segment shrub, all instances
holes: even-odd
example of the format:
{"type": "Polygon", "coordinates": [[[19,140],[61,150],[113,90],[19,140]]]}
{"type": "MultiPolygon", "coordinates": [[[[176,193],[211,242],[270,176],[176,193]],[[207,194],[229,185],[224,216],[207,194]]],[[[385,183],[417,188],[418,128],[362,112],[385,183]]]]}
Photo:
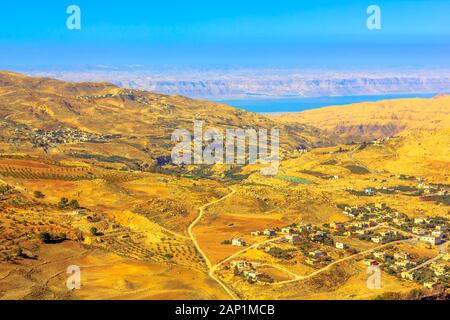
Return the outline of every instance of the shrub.
{"type": "Polygon", "coordinates": [[[91,234],[94,236],[98,235],[98,229],[96,227],[92,227],[90,230],[91,234]]]}
{"type": "Polygon", "coordinates": [[[333,159],[331,160],[329,160],[321,164],[324,165],[335,165],[339,163],[335,160],[333,159]]]}
{"type": "Polygon", "coordinates": [[[69,202],[70,201],[66,198],[65,197],[61,198],[59,203],[58,204],[59,207],[62,208],[66,208],[69,202]]]}
{"type": "Polygon", "coordinates": [[[41,191],[34,191],[34,197],[38,199],[42,199],[46,197],[45,196],[41,191]]]}
{"type": "Polygon", "coordinates": [[[173,259],[174,255],[170,253],[167,253],[163,256],[168,260],[169,260],[173,259]]]}
{"type": "Polygon", "coordinates": [[[5,195],[11,193],[14,189],[14,188],[8,185],[0,185],[0,195],[5,195]]]}
{"type": "Polygon", "coordinates": [[[84,241],[84,236],[82,231],[78,231],[76,234],[77,240],[81,242],[84,241]]]}
{"type": "Polygon", "coordinates": [[[352,165],[347,165],[349,166],[344,167],[352,172],[350,173],[357,174],[366,174],[371,173],[365,168],[360,166],[352,165]]]}
{"type": "Polygon", "coordinates": [[[50,241],[51,239],[52,238],[50,233],[46,232],[41,232],[38,237],[39,237],[39,239],[45,243],[50,241]]]}
{"type": "Polygon", "coordinates": [[[44,243],[58,243],[62,242],[67,239],[66,235],[65,233],[61,233],[57,235],[49,233],[50,232],[41,232],[40,234],[39,232],[38,238],[44,243]]]}
{"type": "Polygon", "coordinates": [[[58,207],[62,209],[76,209],[80,208],[79,202],[75,199],[70,200],[64,197],[62,198],[61,198],[58,204],[58,207]]]}
{"type": "Polygon", "coordinates": [[[78,209],[80,207],[78,201],[76,199],[72,199],[67,206],[68,208],[73,209],[78,209]]]}
{"type": "Polygon", "coordinates": [[[21,247],[17,247],[19,248],[16,248],[15,253],[17,257],[21,257],[25,254],[23,254],[23,249],[21,247]]]}

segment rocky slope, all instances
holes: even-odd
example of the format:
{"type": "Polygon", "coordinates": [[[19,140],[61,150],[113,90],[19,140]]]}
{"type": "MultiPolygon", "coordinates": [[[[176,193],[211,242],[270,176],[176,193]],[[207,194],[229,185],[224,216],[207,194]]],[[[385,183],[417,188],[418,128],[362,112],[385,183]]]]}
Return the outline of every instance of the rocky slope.
{"type": "Polygon", "coordinates": [[[70,83],[44,78],[33,78],[3,71],[0,75],[0,121],[2,142],[19,148],[41,148],[48,152],[54,152],[91,154],[95,152],[108,156],[115,156],[119,154],[124,157],[146,161],[170,154],[172,147],[171,136],[174,129],[186,129],[193,132],[194,119],[204,121],[206,127],[212,127],[220,129],[244,128],[279,128],[281,133],[281,146],[286,150],[293,150],[302,146],[320,145],[329,142],[318,129],[300,124],[281,124],[269,118],[221,104],[195,100],[179,96],[169,96],[141,91],[120,88],[108,83],[70,83]]]}
{"type": "Polygon", "coordinates": [[[450,85],[450,75],[448,71],[433,72],[429,71],[420,71],[416,72],[406,71],[379,72],[371,71],[362,72],[318,71],[266,69],[215,69],[199,70],[195,69],[155,70],[98,70],[94,68],[78,71],[59,71],[31,72],[32,75],[47,76],[67,81],[107,81],[123,87],[174,95],[177,94],[191,97],[223,100],[241,98],[315,97],[332,96],[375,95],[382,95],[388,92],[392,94],[408,94],[448,92],[450,85]]]}
{"type": "Polygon", "coordinates": [[[300,123],[315,126],[328,132],[329,134],[338,136],[348,141],[365,141],[400,134],[416,129],[425,130],[433,130],[450,128],[450,95],[441,95],[428,99],[401,99],[385,100],[367,103],[361,103],[344,106],[329,107],[307,111],[299,113],[289,113],[275,116],[276,119],[289,123],[300,123]]]}

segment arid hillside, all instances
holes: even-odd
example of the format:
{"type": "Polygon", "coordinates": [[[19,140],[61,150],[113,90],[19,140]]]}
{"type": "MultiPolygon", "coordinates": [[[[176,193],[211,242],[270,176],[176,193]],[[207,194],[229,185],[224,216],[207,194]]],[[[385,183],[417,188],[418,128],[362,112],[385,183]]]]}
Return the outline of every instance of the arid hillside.
{"type": "Polygon", "coordinates": [[[444,129],[450,127],[450,95],[442,95],[427,99],[404,99],[384,100],[375,102],[361,103],[344,106],[335,106],[312,110],[299,113],[289,113],[276,116],[277,119],[290,123],[299,123],[311,125],[327,131],[331,135],[335,135],[348,141],[366,141],[399,134],[415,129],[428,130],[444,129]]]}
{"type": "MultiPolygon", "coordinates": [[[[119,88],[106,83],[72,83],[27,77],[11,73],[0,73],[0,299],[367,299],[415,299],[449,293],[450,263],[448,257],[450,186],[450,137],[448,117],[449,97],[385,102],[386,119],[379,110],[371,116],[367,109],[354,107],[326,108],[312,113],[330,110],[330,123],[344,109],[343,122],[389,124],[397,129],[378,132],[386,138],[366,143],[333,143],[322,130],[309,125],[285,122],[287,116],[275,120],[220,104],[119,88]],[[175,166],[170,163],[171,131],[181,128],[193,131],[193,120],[203,120],[208,128],[280,128],[283,153],[278,171],[272,176],[263,175],[258,165],[209,165],[175,166]],[[375,263],[381,267],[382,289],[373,290],[367,286],[367,267],[375,263]],[[69,266],[79,266],[82,282],[79,291],[67,287],[69,266]],[[354,108],[354,113],[346,113],[346,108],[354,108]]],[[[327,127],[325,113],[320,126],[333,132],[333,126],[327,127]]],[[[368,138],[376,131],[367,131],[368,138]]]]}
{"type": "Polygon", "coordinates": [[[179,96],[169,96],[134,90],[124,89],[105,83],[70,83],[44,78],[33,78],[9,72],[0,72],[0,122],[2,142],[15,144],[19,149],[41,147],[47,152],[71,154],[80,153],[91,153],[89,149],[101,150],[103,155],[110,156],[119,154],[123,157],[143,161],[169,155],[171,148],[171,134],[176,129],[189,129],[192,133],[194,120],[204,121],[205,127],[226,128],[279,128],[281,132],[281,144],[284,149],[291,150],[304,146],[320,145],[328,142],[318,129],[299,124],[280,124],[266,117],[234,108],[226,105],[203,101],[194,100],[179,96]],[[65,145],[66,140],[71,140],[71,147],[65,145]],[[83,146],[77,145],[76,142],[83,142],[83,146]]]}

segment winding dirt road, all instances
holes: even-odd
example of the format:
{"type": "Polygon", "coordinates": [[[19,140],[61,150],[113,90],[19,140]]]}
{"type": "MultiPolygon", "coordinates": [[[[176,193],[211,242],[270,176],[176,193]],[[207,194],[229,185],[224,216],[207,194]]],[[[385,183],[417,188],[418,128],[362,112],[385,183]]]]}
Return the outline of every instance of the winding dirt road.
{"type": "Polygon", "coordinates": [[[194,227],[198,224],[203,217],[205,213],[205,209],[226,199],[232,196],[236,191],[230,188],[231,192],[225,196],[219,199],[212,202],[206,204],[199,208],[199,214],[197,218],[189,225],[188,230],[188,234],[194,245],[196,249],[204,259],[206,263],[208,271],[208,275],[215,281],[235,300],[239,299],[238,298],[233,291],[226,286],[214,273],[216,269],[212,267],[211,263],[209,259],[200,246],[196,237],[193,231],[194,227]]]}

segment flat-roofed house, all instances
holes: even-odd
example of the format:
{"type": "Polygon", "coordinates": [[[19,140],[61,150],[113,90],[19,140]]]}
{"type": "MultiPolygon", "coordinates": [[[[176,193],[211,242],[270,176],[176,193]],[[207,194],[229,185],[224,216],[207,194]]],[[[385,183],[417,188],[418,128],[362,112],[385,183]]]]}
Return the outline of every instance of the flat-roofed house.
{"type": "Polygon", "coordinates": [[[423,236],[419,239],[423,242],[426,242],[431,244],[433,245],[437,245],[441,243],[442,241],[443,240],[439,237],[431,236],[423,236]]]}
{"type": "Polygon", "coordinates": [[[347,247],[348,246],[344,243],[340,242],[336,242],[335,244],[336,248],[341,249],[346,249],[347,247]]]}
{"type": "Polygon", "coordinates": [[[244,246],[246,245],[245,241],[241,240],[243,239],[234,238],[233,240],[232,238],[231,244],[234,246],[244,246]]]}
{"type": "Polygon", "coordinates": [[[415,279],[415,275],[413,273],[406,271],[405,271],[401,273],[401,278],[407,280],[413,281],[415,279]]]}
{"type": "Polygon", "coordinates": [[[263,233],[264,233],[265,236],[274,236],[276,235],[276,231],[272,229],[265,229],[263,233]]]}
{"type": "Polygon", "coordinates": [[[291,235],[287,235],[285,236],[285,240],[286,240],[291,243],[294,243],[299,241],[299,236],[294,234],[289,234],[291,235]]]}
{"type": "Polygon", "coordinates": [[[383,242],[383,238],[379,237],[375,236],[377,237],[372,237],[371,240],[372,242],[377,243],[381,243],[383,242]]]}
{"type": "Polygon", "coordinates": [[[405,252],[397,252],[395,253],[394,254],[394,258],[397,260],[402,259],[404,260],[409,259],[409,254],[405,252]]]}
{"type": "Polygon", "coordinates": [[[316,251],[309,252],[309,256],[314,258],[318,258],[327,256],[328,255],[324,252],[319,250],[314,250],[316,251]]]}
{"type": "Polygon", "coordinates": [[[413,227],[412,229],[412,233],[419,235],[425,235],[427,233],[425,229],[416,227],[413,227]]]}
{"type": "Polygon", "coordinates": [[[292,234],[294,232],[293,228],[289,227],[285,227],[281,229],[281,233],[286,234],[292,234]]]}

